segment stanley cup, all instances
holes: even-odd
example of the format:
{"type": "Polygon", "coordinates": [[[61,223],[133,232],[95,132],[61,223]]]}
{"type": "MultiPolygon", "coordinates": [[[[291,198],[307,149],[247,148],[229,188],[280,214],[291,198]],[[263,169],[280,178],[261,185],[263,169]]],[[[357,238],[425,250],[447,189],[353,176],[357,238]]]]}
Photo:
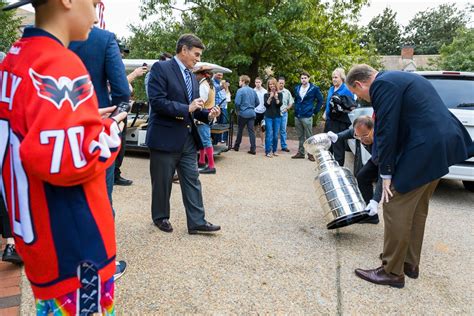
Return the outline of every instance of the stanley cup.
{"type": "Polygon", "coordinates": [[[366,206],[357,184],[356,179],[349,169],[340,166],[328,150],[332,143],[326,133],[320,133],[312,136],[305,141],[304,146],[307,152],[315,156],[317,165],[316,170],[318,173],[315,178],[314,183],[319,201],[323,208],[324,216],[328,222],[327,227],[329,229],[341,228],[358,222],[368,216],[368,211],[364,210],[366,206]]]}

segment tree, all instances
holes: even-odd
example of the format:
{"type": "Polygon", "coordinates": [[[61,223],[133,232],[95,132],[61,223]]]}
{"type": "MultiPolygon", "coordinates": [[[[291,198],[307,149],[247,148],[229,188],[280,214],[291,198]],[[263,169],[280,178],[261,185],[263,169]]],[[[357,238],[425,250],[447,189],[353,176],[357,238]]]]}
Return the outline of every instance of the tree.
{"type": "Polygon", "coordinates": [[[448,45],[444,45],[441,49],[441,53],[439,65],[441,69],[445,70],[462,71],[474,71],[474,31],[473,27],[468,29],[459,29],[452,43],[448,45]]]}
{"type": "Polygon", "coordinates": [[[401,28],[396,19],[396,11],[395,13],[388,7],[384,9],[383,13],[376,16],[369,23],[367,29],[367,36],[372,43],[375,44],[377,51],[380,55],[398,55],[400,54],[402,38],[401,33],[401,28]]]}
{"type": "Polygon", "coordinates": [[[409,23],[405,30],[406,41],[410,44],[415,45],[415,54],[438,54],[440,49],[444,45],[450,45],[458,29],[466,26],[469,21],[468,15],[456,8],[454,4],[443,4],[436,8],[433,8],[417,13],[409,23]]]}
{"type": "Polygon", "coordinates": [[[234,75],[247,74],[254,78],[258,75],[265,76],[264,69],[271,68],[274,74],[286,76],[290,85],[299,78],[298,72],[304,69],[310,71],[315,81],[325,89],[329,88],[332,69],[339,67],[347,67],[356,62],[369,62],[374,53],[359,45],[360,34],[351,23],[367,0],[336,0],[331,2],[316,0],[268,0],[264,1],[242,0],[203,0],[187,1],[188,8],[182,11],[181,22],[173,22],[168,18],[176,2],[169,0],[142,0],[144,18],[158,13],[160,22],[155,22],[139,30],[129,42],[136,43],[134,38],[138,36],[142,39],[140,45],[163,49],[173,47],[178,35],[184,32],[196,33],[204,42],[207,48],[203,57],[206,61],[215,62],[234,70],[234,75]]]}
{"type": "MultiPolygon", "coordinates": [[[[18,29],[21,24],[21,19],[16,17],[15,16],[14,11],[0,11],[0,51],[7,52],[12,44],[16,41],[19,37],[18,29]]],[[[0,7],[3,7],[9,3],[5,0],[0,0],[0,7]]]]}

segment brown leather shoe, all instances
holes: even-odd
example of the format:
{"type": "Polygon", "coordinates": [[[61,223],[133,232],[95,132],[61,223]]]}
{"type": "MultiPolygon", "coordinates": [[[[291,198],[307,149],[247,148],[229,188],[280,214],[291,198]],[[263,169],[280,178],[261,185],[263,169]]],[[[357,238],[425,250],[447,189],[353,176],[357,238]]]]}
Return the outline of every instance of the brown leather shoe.
{"type": "Polygon", "coordinates": [[[417,279],[419,276],[419,266],[414,266],[410,264],[405,262],[404,265],[404,271],[405,275],[413,279],[417,279]]]}
{"type": "MultiPolygon", "coordinates": [[[[414,266],[410,264],[405,262],[404,265],[404,274],[409,277],[413,279],[417,279],[419,276],[419,266],[414,266]]],[[[383,260],[383,253],[380,253],[379,257],[382,262],[383,266],[384,265],[388,264],[386,260],[383,260]]]]}
{"type": "Polygon", "coordinates": [[[315,160],[315,159],[313,155],[309,154],[308,155],[308,160],[312,161],[313,163],[315,160]]]}
{"type": "Polygon", "coordinates": [[[299,153],[297,153],[290,158],[294,159],[304,159],[305,157],[305,155],[298,152],[299,153]]]}
{"type": "Polygon", "coordinates": [[[374,269],[368,270],[356,269],[355,272],[356,275],[361,278],[372,283],[382,285],[387,285],[393,287],[400,288],[404,288],[405,282],[404,275],[398,276],[390,273],[386,273],[382,265],[381,267],[374,269]]]}

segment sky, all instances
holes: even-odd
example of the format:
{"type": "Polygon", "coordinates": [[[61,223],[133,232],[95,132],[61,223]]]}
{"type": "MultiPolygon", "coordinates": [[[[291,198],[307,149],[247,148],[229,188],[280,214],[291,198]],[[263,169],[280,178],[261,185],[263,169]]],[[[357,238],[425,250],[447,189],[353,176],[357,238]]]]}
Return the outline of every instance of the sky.
{"type": "MultiPolygon", "coordinates": [[[[359,25],[367,25],[372,18],[381,13],[387,6],[397,13],[397,20],[402,26],[406,26],[411,18],[412,19],[417,12],[427,10],[425,9],[436,7],[444,3],[455,3],[460,9],[464,9],[468,3],[474,3],[474,0],[386,0],[370,0],[370,6],[365,6],[362,10],[359,25]]],[[[105,21],[107,29],[117,34],[118,37],[129,37],[131,34],[127,27],[130,24],[135,24],[140,23],[139,13],[140,9],[140,0],[103,0],[105,7],[105,21]]],[[[13,0],[8,1],[13,2],[13,0]]]]}

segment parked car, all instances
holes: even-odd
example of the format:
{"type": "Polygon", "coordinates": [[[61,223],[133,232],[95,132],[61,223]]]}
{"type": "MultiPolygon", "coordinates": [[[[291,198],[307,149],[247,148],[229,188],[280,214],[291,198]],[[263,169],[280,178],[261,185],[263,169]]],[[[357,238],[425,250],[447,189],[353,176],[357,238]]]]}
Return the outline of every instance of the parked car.
{"type": "MultiPolygon", "coordinates": [[[[424,77],[430,81],[448,108],[462,123],[468,131],[472,139],[474,139],[474,72],[430,71],[421,71],[416,73],[424,77]]],[[[465,188],[474,193],[474,157],[463,162],[450,167],[448,174],[443,177],[445,179],[461,180],[465,188]]],[[[347,142],[354,155],[354,173],[355,175],[370,157],[370,153],[356,140],[351,140],[347,142]]],[[[372,115],[373,109],[368,105],[361,105],[349,114],[351,121],[361,115],[372,115]]]]}

